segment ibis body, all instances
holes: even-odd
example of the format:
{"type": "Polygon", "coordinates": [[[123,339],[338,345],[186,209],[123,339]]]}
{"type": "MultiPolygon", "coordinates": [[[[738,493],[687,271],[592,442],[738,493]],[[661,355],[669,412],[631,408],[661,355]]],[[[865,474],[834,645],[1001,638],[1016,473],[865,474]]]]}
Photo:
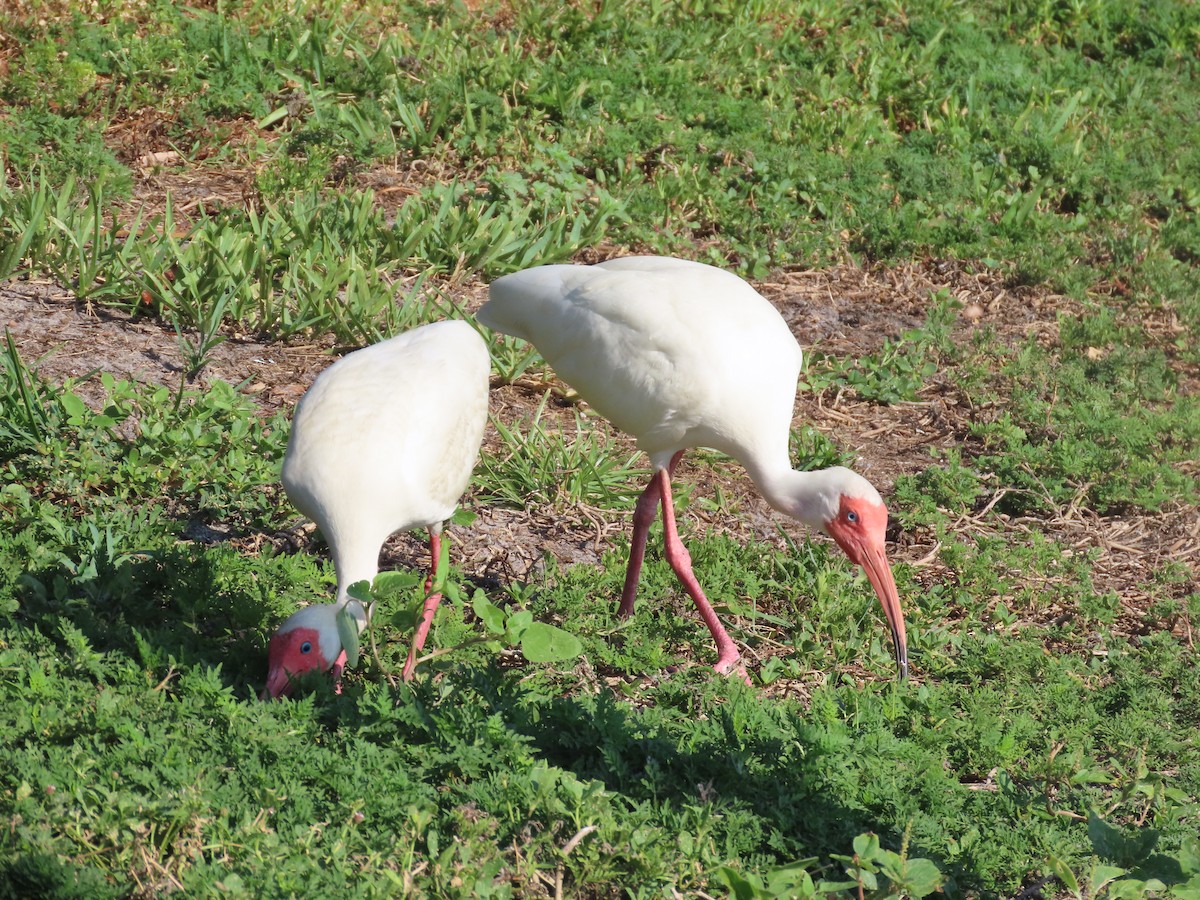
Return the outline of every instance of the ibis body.
{"type": "Polygon", "coordinates": [[[454,512],[473,472],[486,422],[490,364],[485,342],[468,322],[452,320],[422,326],[343,357],[320,374],[297,405],[282,470],[284,490],[297,509],[315,522],[329,545],[337,577],[337,597],[333,603],[312,605],[296,612],[279,627],[269,644],[269,672],[264,697],[287,693],[293,677],[314,669],[341,671],[346,659],[337,625],[338,612],[346,608],[360,630],[367,624],[364,610],[346,591],[354,583],[375,578],[382,544],[397,530],[428,529],[432,561],[425,604],[403,675],[410,678],[441,596],[432,590],[440,554],[440,536],[443,524],[454,512]]]}
{"type": "Polygon", "coordinates": [[[497,278],[476,318],[490,328],[531,342],[566,383],[605,418],[634,437],[651,462],[653,475],[635,510],[630,557],[619,613],[631,615],[649,527],[662,503],[667,558],[710,629],[718,649],[717,671],[745,674],[738,652],[693,574],[690,557],[678,536],[671,494],[671,475],[685,448],[710,447],[738,459],[768,502],[776,509],[830,536],[867,574],[887,615],[900,674],[908,673],[905,624],[884,544],[888,513],[876,489],[865,479],[843,466],[808,472],[792,470],[788,444],[803,353],[780,313],[744,280],[729,272],[705,264],[667,257],[642,256],[617,259],[591,266],[546,265],[497,278]]]}

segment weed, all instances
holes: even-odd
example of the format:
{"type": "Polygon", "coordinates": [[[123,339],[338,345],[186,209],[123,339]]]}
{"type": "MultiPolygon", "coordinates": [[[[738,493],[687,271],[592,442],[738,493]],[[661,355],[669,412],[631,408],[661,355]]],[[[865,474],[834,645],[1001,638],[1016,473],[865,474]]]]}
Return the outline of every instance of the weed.
{"type": "Polygon", "coordinates": [[[75,55],[62,52],[57,44],[48,37],[26,45],[0,91],[0,96],[13,105],[47,104],[51,109],[61,112],[75,112],[97,82],[97,72],[91,64],[75,55]]]}
{"type": "Polygon", "coordinates": [[[50,423],[50,414],[46,407],[46,390],[34,377],[21,358],[11,335],[6,328],[5,333],[5,352],[0,357],[3,367],[3,391],[0,398],[8,414],[2,419],[8,453],[31,449],[43,438],[46,429],[50,423]]]}
{"type": "Polygon", "coordinates": [[[29,258],[40,254],[40,246],[46,239],[45,227],[50,195],[47,184],[43,181],[37,187],[14,192],[5,185],[0,185],[0,219],[3,223],[3,240],[0,244],[0,271],[5,279],[24,266],[29,258]]]}
{"type": "Polygon", "coordinates": [[[492,332],[485,336],[488,341],[493,370],[496,372],[501,384],[514,384],[534,364],[542,359],[536,349],[530,343],[496,332],[492,332]]]}
{"type": "Polygon", "coordinates": [[[864,399],[885,405],[914,400],[927,383],[939,370],[939,363],[951,357],[953,351],[949,336],[957,303],[944,293],[935,296],[925,327],[911,330],[895,341],[886,338],[879,353],[848,361],[832,361],[820,356],[814,361],[810,358],[805,386],[815,390],[824,390],[835,385],[849,387],[864,399]]]}
{"type": "Polygon", "coordinates": [[[793,430],[790,437],[791,450],[798,469],[819,469],[842,465],[849,465],[853,462],[851,455],[839,450],[825,434],[810,426],[803,426],[798,430],[793,430]]]}
{"type": "Polygon", "coordinates": [[[983,479],[979,473],[964,463],[960,451],[952,449],[942,454],[935,452],[935,457],[944,456],[944,464],[929,467],[914,476],[900,476],[895,484],[896,498],[895,506],[903,522],[927,524],[938,522],[947,514],[959,516],[973,511],[984,490],[983,479]]]}
{"type": "Polygon", "coordinates": [[[114,194],[125,197],[131,190],[131,175],[104,143],[99,132],[84,119],[59,115],[37,105],[17,109],[0,117],[0,143],[5,147],[4,158],[9,170],[31,181],[40,175],[50,181],[50,190],[56,190],[70,178],[82,178],[85,182],[103,181],[114,194]]]}
{"type": "Polygon", "coordinates": [[[1154,509],[1172,499],[1190,499],[1196,495],[1195,479],[1178,464],[1192,455],[1200,440],[1200,418],[1194,405],[1177,396],[1172,375],[1161,356],[1126,347],[1094,360],[1085,356],[1055,361],[1031,343],[1009,366],[1008,377],[1014,403],[996,418],[972,427],[983,446],[979,461],[1014,489],[1000,504],[1005,511],[1045,510],[1084,501],[1102,513],[1132,506],[1154,509]]]}
{"type": "Polygon", "coordinates": [[[550,394],[547,390],[523,433],[519,425],[508,425],[497,420],[492,421],[505,445],[501,456],[484,451],[478,468],[479,498],[482,502],[508,504],[522,509],[533,497],[544,496],[550,506],[566,504],[618,508],[630,506],[637,491],[634,480],[648,476],[649,470],[636,465],[637,452],[627,458],[614,457],[615,442],[598,429],[586,426],[581,415],[576,413],[574,438],[544,424],[542,419],[550,394]]]}
{"type": "MultiPolygon", "coordinates": [[[[468,603],[462,586],[448,577],[448,545],[444,545],[444,557],[440,564],[438,581],[430,586],[430,592],[442,593],[447,603],[470,608],[480,626],[464,635],[457,633],[455,642],[427,652],[416,660],[419,666],[475,646],[495,655],[509,648],[518,648],[526,661],[539,664],[572,660],[580,655],[582,647],[578,639],[568,632],[544,622],[534,621],[531,611],[520,609],[510,612],[492,603],[481,590],[475,590],[468,603]]],[[[372,583],[362,582],[349,586],[348,592],[366,611],[368,625],[366,636],[376,668],[395,686],[397,680],[381,660],[375,634],[377,620],[387,614],[387,624],[398,629],[400,634],[412,634],[418,622],[427,596],[421,576],[400,572],[386,572],[377,576],[372,583]]],[[[345,613],[339,615],[338,625],[349,667],[357,666],[360,653],[360,639],[356,623],[345,613]]],[[[462,631],[460,625],[450,632],[462,631]]]]}

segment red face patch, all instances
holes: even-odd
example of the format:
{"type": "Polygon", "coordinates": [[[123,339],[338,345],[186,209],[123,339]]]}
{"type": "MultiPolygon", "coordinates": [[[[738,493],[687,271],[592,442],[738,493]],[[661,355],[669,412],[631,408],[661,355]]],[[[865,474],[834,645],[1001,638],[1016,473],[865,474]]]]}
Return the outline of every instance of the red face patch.
{"type": "Polygon", "coordinates": [[[885,505],[858,498],[842,496],[838,515],[826,525],[827,531],[852,561],[863,568],[882,606],[891,630],[896,658],[901,678],[907,677],[908,670],[907,647],[905,623],[895,582],[886,557],[885,544],[888,517],[885,505]]]}
{"type": "Polygon", "coordinates": [[[301,627],[282,633],[277,633],[270,640],[268,651],[269,670],[265,694],[276,697],[289,693],[292,678],[314,670],[325,671],[332,665],[325,658],[320,647],[318,633],[315,629],[301,627]]]}
{"type": "Polygon", "coordinates": [[[838,513],[826,526],[827,531],[852,561],[861,565],[863,561],[863,555],[867,548],[875,547],[882,551],[885,540],[888,517],[886,506],[861,498],[849,497],[842,495],[838,513]]]}

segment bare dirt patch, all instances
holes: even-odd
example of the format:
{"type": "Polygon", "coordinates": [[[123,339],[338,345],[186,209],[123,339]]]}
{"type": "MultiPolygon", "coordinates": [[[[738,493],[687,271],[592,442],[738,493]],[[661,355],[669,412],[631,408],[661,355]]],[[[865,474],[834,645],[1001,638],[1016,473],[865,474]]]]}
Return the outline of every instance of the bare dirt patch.
{"type": "MultiPolygon", "coordinates": [[[[177,388],[184,377],[184,360],[175,331],[156,319],[130,315],[120,310],[77,303],[72,293],[50,280],[12,280],[0,285],[0,320],[11,334],[24,362],[49,382],[60,383],[69,378],[81,381],[76,390],[84,399],[98,402],[104,391],[90,374],[107,372],[118,378],[177,388]]],[[[228,340],[214,349],[207,364],[194,380],[199,387],[221,380],[242,387],[268,413],[295,403],[318,372],[332,361],[328,345],[286,345],[245,340],[228,340]]]]}

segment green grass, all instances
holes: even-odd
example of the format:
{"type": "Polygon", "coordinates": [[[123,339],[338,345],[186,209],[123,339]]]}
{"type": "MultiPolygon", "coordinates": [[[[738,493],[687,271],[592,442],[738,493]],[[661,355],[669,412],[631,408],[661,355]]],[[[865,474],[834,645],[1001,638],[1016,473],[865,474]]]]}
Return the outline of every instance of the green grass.
{"type": "MultiPolygon", "coordinates": [[[[1195,560],[1165,552],[1114,588],[1099,552],[1077,529],[1142,518],[1180,540],[1197,503],[1200,158],[1197,7],[1168,0],[1049,3],[728,2],[559,4],[359,3],[82,4],[57,0],[41,14],[0,12],[8,49],[0,85],[0,279],[45,278],[86,303],[114,307],[175,330],[185,362],[178,384],[154,388],[104,372],[52,384],[7,340],[0,356],[0,897],[206,895],[629,896],[1012,896],[1043,881],[1046,895],[1195,898],[1200,890],[1200,685],[1188,636],[1200,626],[1195,560]],[[877,405],[942,404],[972,411],[954,443],[899,477],[888,500],[902,546],[936,545],[931,568],[897,564],[916,678],[897,685],[881,618],[864,579],[822,541],[740,542],[693,523],[739,514],[723,494],[680,493],[696,570],[750,662],[754,688],[711,676],[709,641],[652,542],[634,619],[615,618],[627,547],[612,539],[599,566],[548,564],[527,583],[473,580],[456,568],[416,683],[391,685],[405,654],[412,593],[381,600],[378,660],[363,660],[338,695],[322,680],[293,702],[258,703],[268,631],[296,607],[331,593],[332,567],[279,536],[297,520],[277,485],[288,417],[264,414],[237,385],[188,383],[231,334],[354,345],[453,314],[462,280],[625,249],[686,254],[762,278],[780,267],[947,261],[1004,278],[1008,305],[1061,302],[1057,318],[1017,338],[988,324],[960,327],[961,297],[933,293],[923,322],[851,361],[808,352],[804,389],[877,405]],[[583,642],[579,661],[534,665],[498,643],[479,590],[512,621],[555,623],[583,642]],[[218,201],[190,207],[171,188],[224,175],[241,180],[218,201]],[[144,170],[140,155],[169,148],[180,160],[144,170]],[[404,194],[384,194],[379,174],[402,174],[404,194]],[[224,541],[194,540],[197,524],[219,529],[224,541]]],[[[538,411],[526,421],[500,421],[467,503],[530,509],[549,521],[579,508],[621,534],[645,465],[589,419],[538,411]]],[[[806,427],[794,434],[794,457],[810,467],[852,461],[856,450],[806,427]]],[[[495,340],[497,383],[527,385],[543,365],[521,345],[495,340]]],[[[729,464],[716,453],[692,461],[720,476],[729,464]]]]}
{"type": "Polygon", "coordinates": [[[543,423],[542,418],[549,395],[547,391],[526,424],[492,421],[504,445],[501,453],[484,452],[478,466],[481,502],[524,508],[529,505],[560,507],[581,505],[596,506],[612,510],[632,507],[637,483],[648,478],[649,472],[636,453],[626,456],[612,438],[598,433],[577,412],[574,437],[569,436],[560,429],[543,423]]]}

